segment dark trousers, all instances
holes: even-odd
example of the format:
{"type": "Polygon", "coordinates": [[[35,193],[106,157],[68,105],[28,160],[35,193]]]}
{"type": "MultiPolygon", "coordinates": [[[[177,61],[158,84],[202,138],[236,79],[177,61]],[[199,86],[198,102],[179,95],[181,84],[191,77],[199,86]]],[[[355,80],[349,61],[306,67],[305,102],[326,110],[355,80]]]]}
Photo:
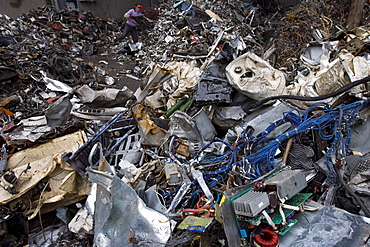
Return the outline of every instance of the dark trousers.
{"type": "Polygon", "coordinates": [[[117,37],[117,40],[120,41],[124,39],[128,34],[129,33],[131,33],[132,38],[135,44],[136,43],[138,42],[138,39],[136,27],[131,26],[127,24],[125,24],[124,29],[122,34],[117,37]]]}

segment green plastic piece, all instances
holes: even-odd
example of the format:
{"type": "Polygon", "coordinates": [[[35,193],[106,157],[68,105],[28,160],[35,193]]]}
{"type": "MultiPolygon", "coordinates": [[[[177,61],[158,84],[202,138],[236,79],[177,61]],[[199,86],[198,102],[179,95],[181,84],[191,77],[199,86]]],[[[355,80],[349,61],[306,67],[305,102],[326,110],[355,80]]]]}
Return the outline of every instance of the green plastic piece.
{"type": "Polygon", "coordinates": [[[184,104],[188,99],[188,98],[189,97],[185,96],[183,97],[176,103],[165,113],[165,117],[168,118],[170,116],[184,104]]]}
{"type": "Polygon", "coordinates": [[[183,112],[184,112],[190,107],[193,102],[193,100],[191,99],[189,100],[182,106],[181,106],[179,110],[183,112]]]}

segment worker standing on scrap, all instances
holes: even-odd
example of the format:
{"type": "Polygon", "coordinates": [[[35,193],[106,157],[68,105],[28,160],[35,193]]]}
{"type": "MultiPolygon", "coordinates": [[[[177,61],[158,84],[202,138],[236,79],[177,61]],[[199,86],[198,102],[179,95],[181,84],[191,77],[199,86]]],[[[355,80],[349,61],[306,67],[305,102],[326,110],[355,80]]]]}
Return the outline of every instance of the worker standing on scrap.
{"type": "Polygon", "coordinates": [[[140,12],[142,5],[139,3],[137,3],[134,8],[129,10],[128,12],[124,14],[124,16],[127,20],[126,21],[122,35],[118,36],[117,39],[119,41],[123,40],[128,34],[130,32],[135,45],[138,41],[138,37],[136,28],[137,24],[137,23],[136,19],[144,16],[144,14],[140,12]]]}

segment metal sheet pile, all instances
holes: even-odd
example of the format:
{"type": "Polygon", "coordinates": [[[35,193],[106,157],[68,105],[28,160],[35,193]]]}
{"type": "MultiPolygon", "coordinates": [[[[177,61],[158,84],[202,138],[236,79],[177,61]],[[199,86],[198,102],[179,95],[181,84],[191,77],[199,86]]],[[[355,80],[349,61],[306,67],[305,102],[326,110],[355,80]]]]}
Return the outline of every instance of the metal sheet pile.
{"type": "Polygon", "coordinates": [[[236,1],[165,1],[158,4],[159,16],[156,20],[146,19],[140,27],[141,46],[132,48],[130,40],[119,43],[114,39],[121,32],[122,21],[95,17],[91,13],[42,7],[31,11],[14,20],[1,15],[0,82],[2,86],[0,103],[2,158],[0,162],[0,221],[1,225],[0,242],[7,245],[52,246],[300,246],[317,241],[326,246],[346,246],[347,241],[360,245],[368,241],[370,197],[368,179],[370,168],[369,114],[370,48],[370,24],[368,18],[363,19],[363,25],[349,32],[342,29],[349,6],[347,1],[335,4],[319,1],[309,1],[285,10],[272,1],[263,1],[259,4],[236,1]],[[91,64],[84,59],[97,54],[109,54],[110,58],[135,64],[135,76],[143,81],[135,92],[126,87],[113,88],[114,80],[103,72],[103,63],[91,64]],[[332,238],[321,239],[317,224],[332,238]],[[316,227],[303,223],[312,219],[316,227]],[[293,225],[303,233],[296,235],[293,225]]]}

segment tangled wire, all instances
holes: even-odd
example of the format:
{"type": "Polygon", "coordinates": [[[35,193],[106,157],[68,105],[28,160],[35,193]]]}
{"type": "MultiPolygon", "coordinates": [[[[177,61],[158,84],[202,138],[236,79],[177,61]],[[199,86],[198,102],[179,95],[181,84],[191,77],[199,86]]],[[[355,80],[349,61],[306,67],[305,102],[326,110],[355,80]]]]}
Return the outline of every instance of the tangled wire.
{"type": "Polygon", "coordinates": [[[296,5],[291,10],[287,11],[285,17],[282,19],[283,23],[278,29],[277,36],[275,39],[275,46],[279,51],[278,64],[283,67],[292,68],[292,58],[298,58],[306,44],[314,40],[313,35],[318,29],[324,40],[330,40],[335,38],[337,32],[345,27],[350,6],[350,0],[340,1],[321,1],[315,0],[309,2],[296,5]]]}

